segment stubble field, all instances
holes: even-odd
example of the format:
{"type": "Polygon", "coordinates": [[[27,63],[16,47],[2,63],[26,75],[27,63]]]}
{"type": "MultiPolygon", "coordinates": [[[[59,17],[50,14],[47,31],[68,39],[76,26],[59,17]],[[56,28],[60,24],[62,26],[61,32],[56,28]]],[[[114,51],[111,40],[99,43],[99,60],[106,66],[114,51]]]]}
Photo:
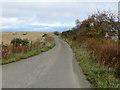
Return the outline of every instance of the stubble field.
{"type": "Polygon", "coordinates": [[[1,42],[0,43],[4,42],[2,43],[5,44],[10,44],[10,41],[14,38],[26,38],[33,42],[37,40],[37,39],[41,39],[42,35],[46,34],[51,35],[52,35],[52,32],[27,32],[28,33],[25,35],[22,34],[27,33],[25,32],[0,32],[0,35],[2,39],[0,40],[1,42]]]}

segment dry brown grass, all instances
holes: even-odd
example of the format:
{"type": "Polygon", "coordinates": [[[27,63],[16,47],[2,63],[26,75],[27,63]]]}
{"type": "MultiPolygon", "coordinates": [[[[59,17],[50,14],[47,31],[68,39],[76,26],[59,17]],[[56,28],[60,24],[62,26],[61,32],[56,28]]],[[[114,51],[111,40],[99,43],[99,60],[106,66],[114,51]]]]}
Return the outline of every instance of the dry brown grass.
{"type": "MultiPolygon", "coordinates": [[[[13,38],[17,38],[18,37],[18,38],[28,38],[31,41],[35,42],[37,39],[41,39],[41,36],[46,33],[46,34],[53,34],[51,32],[27,32],[27,35],[23,35],[24,32],[17,32],[17,34],[16,35],[13,35],[13,32],[0,32],[0,34],[2,34],[2,38],[0,38],[1,39],[0,41],[2,41],[4,44],[10,44],[10,42],[13,38]]],[[[0,43],[1,43],[1,42],[0,43]]]]}
{"type": "Polygon", "coordinates": [[[118,61],[120,58],[120,52],[118,46],[119,48],[118,44],[119,46],[118,42],[111,41],[102,39],[98,39],[92,38],[82,37],[82,36],[78,38],[74,43],[74,45],[77,45],[87,49],[89,52],[91,57],[89,58],[93,58],[98,60],[97,61],[99,64],[104,66],[105,65],[109,65],[111,67],[115,68],[119,61],[118,61]]]}
{"type": "Polygon", "coordinates": [[[20,53],[25,54],[29,52],[31,52],[37,50],[42,50],[40,49],[47,47],[45,48],[50,47],[54,44],[54,37],[52,35],[48,35],[48,37],[47,35],[42,43],[41,40],[42,39],[37,38],[36,42],[35,40],[33,44],[33,42],[29,42],[29,44],[25,45],[20,44],[16,46],[17,45],[12,44],[6,45],[0,45],[0,47],[2,47],[1,51],[2,53],[1,52],[2,58],[3,59],[8,59],[12,57],[17,54],[22,54],[20,53]]]}

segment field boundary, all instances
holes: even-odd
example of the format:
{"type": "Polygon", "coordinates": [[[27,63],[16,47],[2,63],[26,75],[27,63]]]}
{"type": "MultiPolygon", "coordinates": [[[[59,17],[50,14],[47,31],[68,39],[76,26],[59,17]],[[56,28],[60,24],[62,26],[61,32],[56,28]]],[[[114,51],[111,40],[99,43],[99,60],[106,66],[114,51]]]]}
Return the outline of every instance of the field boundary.
{"type": "Polygon", "coordinates": [[[3,64],[7,64],[21,60],[34,56],[38,55],[51,49],[56,45],[55,42],[53,43],[49,46],[44,47],[40,49],[32,51],[25,53],[18,53],[13,56],[13,57],[6,59],[2,59],[0,63],[0,64],[5,65],[3,64]]]}

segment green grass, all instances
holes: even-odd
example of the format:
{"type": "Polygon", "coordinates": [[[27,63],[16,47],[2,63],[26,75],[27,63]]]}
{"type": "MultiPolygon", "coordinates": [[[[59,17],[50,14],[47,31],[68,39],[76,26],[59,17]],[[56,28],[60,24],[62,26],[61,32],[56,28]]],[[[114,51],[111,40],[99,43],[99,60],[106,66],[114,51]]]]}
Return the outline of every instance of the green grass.
{"type": "Polygon", "coordinates": [[[6,64],[18,61],[23,59],[27,59],[26,58],[34,56],[39,54],[43,52],[45,52],[51,49],[55,46],[55,43],[54,43],[50,46],[48,46],[37,50],[33,50],[29,52],[25,53],[18,53],[11,57],[12,58],[6,59],[2,59],[0,63],[1,64],[6,64]]]}
{"type": "Polygon", "coordinates": [[[66,39],[67,40],[63,39],[68,42],[72,48],[75,54],[76,58],[76,59],[79,63],[81,68],[82,68],[83,71],[86,76],[86,77],[91,84],[91,87],[94,88],[120,88],[120,80],[116,77],[115,76],[113,71],[111,71],[113,70],[109,68],[104,66],[100,66],[96,61],[97,60],[92,59],[94,60],[90,59],[90,56],[86,49],[83,49],[83,48],[72,45],[72,42],[66,39]]]}
{"type": "Polygon", "coordinates": [[[120,89],[120,81],[116,78],[115,78],[114,74],[110,68],[101,66],[94,61],[96,60],[90,60],[90,57],[88,52],[84,49],[77,47],[73,47],[73,50],[75,53],[77,61],[79,62],[82,69],[87,78],[90,82],[92,85],[92,87],[103,88],[115,88],[119,87],[120,89]]]}

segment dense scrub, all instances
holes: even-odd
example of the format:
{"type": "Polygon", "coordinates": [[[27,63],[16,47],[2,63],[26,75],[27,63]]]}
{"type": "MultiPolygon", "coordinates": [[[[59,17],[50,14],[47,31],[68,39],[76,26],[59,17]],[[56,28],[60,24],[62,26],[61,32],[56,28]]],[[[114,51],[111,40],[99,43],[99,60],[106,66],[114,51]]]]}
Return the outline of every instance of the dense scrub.
{"type": "Polygon", "coordinates": [[[64,40],[71,46],[75,54],[76,58],[76,59],[80,65],[83,71],[86,76],[87,80],[89,80],[90,84],[91,82],[91,87],[94,88],[120,88],[120,82],[119,84],[120,80],[116,77],[115,76],[115,75],[113,71],[114,70],[106,66],[104,66],[98,63],[95,59],[95,58],[92,57],[94,56],[89,53],[87,49],[82,47],[83,46],[77,45],[75,44],[78,42],[72,42],[69,40],[65,38],[61,38],[64,40]]]}
{"type": "Polygon", "coordinates": [[[60,32],[56,31],[55,30],[54,35],[58,35],[57,36],[60,34],[58,33],[60,32]]]}
{"type": "MultiPolygon", "coordinates": [[[[115,76],[120,77],[120,49],[119,51],[120,43],[119,39],[120,37],[120,29],[119,25],[120,23],[116,20],[117,18],[112,14],[108,12],[99,12],[96,14],[94,14],[88,17],[89,18],[85,20],[80,22],[77,18],[76,23],[76,27],[75,27],[71,30],[70,30],[63,32],[62,33],[62,37],[67,39],[71,41],[69,42],[72,42],[72,46],[74,46],[86,49],[90,56],[89,60],[90,59],[91,61],[91,59],[102,67],[108,67],[113,70],[111,71],[114,72],[115,76]],[[106,39],[105,36],[106,33],[115,34],[119,35],[118,36],[118,40],[116,41],[109,38],[106,39]]],[[[110,74],[109,72],[108,75],[110,74]]]]}

